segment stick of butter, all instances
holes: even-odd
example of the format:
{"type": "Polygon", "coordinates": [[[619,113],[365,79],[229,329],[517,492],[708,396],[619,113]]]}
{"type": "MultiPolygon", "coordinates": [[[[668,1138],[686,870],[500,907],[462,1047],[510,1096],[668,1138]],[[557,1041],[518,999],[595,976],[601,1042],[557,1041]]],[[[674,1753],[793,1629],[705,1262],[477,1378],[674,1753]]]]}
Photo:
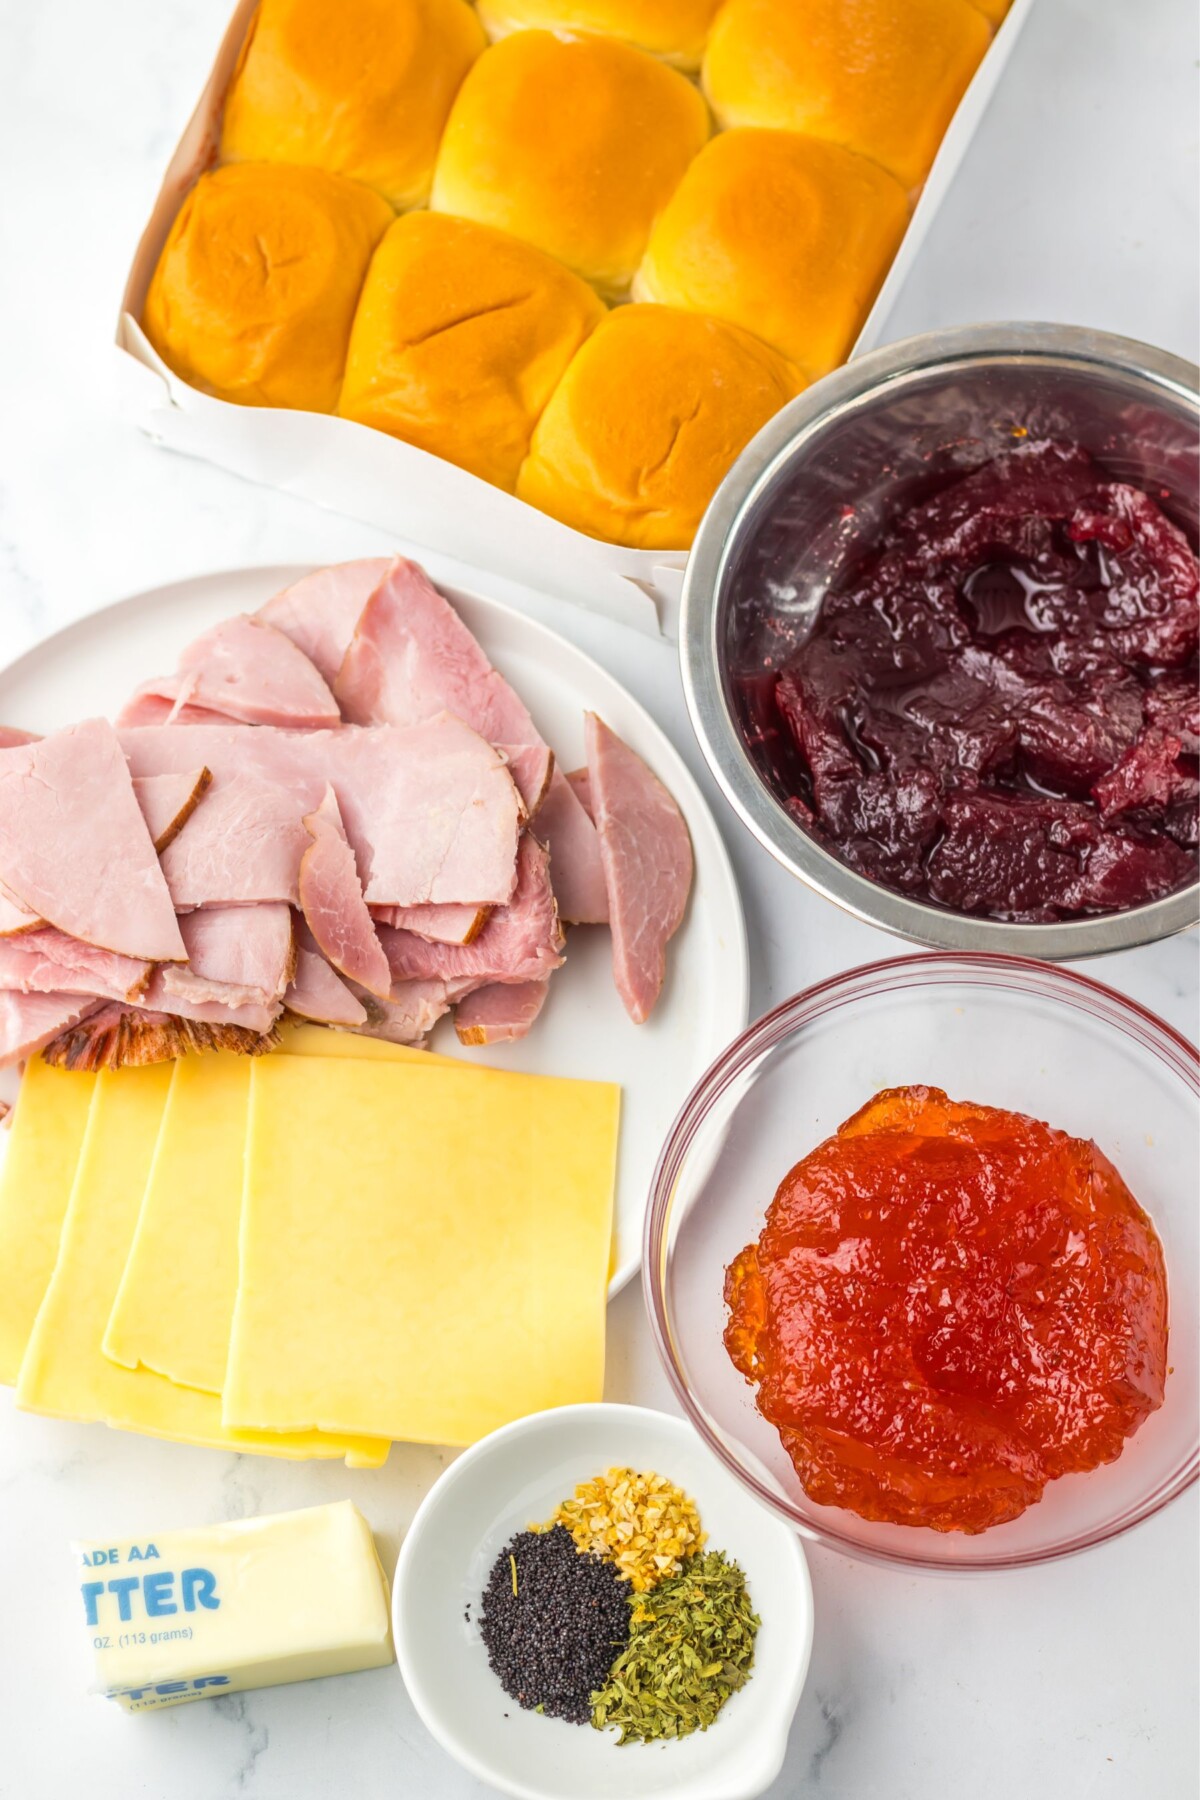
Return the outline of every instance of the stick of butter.
{"type": "Polygon", "coordinates": [[[100,1540],[72,1544],[80,1562],[81,1600],[97,1673],[91,1690],[117,1700],[128,1711],[139,1712],[240,1691],[380,1667],[393,1662],[387,1586],[368,1524],[352,1503],[347,1501],[272,1516],[162,1533],[113,1544],[100,1540]]]}

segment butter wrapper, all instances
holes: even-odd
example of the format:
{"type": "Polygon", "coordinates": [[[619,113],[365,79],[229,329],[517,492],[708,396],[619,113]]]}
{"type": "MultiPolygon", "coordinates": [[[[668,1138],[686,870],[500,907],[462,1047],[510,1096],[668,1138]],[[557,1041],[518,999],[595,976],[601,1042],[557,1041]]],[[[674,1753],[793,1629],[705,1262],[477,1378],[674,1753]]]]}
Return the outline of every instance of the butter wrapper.
{"type": "Polygon", "coordinates": [[[244,1690],[385,1666],[393,1661],[387,1584],[368,1524],[350,1501],[271,1516],[147,1535],[123,1541],[87,1540],[72,1544],[79,1566],[81,1611],[94,1658],[95,1678],[90,1690],[117,1701],[128,1712],[143,1712],[244,1690]]]}

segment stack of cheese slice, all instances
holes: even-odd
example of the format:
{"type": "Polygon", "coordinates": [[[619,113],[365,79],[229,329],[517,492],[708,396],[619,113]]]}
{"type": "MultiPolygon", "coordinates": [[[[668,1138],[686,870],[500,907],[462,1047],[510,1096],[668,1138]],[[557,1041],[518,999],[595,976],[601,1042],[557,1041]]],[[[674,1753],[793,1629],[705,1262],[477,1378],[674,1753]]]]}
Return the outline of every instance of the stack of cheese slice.
{"type": "Polygon", "coordinates": [[[349,1466],[379,1466],[392,1439],[464,1445],[516,1416],[601,1395],[619,1090],[607,1085],[497,1071],[305,1026],[288,1032],[281,1052],[254,1060],[225,1052],[93,1075],[28,1065],[0,1185],[0,1374],[26,1409],[205,1445],[290,1457],[344,1457],[349,1466]]]}

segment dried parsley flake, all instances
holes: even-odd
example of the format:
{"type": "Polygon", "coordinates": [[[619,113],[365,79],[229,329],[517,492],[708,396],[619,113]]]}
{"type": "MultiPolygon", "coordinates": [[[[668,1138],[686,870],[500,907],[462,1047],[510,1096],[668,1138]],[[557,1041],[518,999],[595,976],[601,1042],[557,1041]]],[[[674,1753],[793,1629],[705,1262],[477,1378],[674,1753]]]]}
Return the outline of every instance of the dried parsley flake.
{"type": "Polygon", "coordinates": [[[690,1557],[680,1573],[646,1593],[630,1595],[630,1640],[613,1665],[606,1685],[592,1693],[592,1724],[598,1729],[619,1728],[621,1743],[681,1738],[711,1725],[730,1696],[744,1685],[752,1669],[755,1638],[760,1622],[752,1610],[744,1573],[721,1551],[690,1557]]]}

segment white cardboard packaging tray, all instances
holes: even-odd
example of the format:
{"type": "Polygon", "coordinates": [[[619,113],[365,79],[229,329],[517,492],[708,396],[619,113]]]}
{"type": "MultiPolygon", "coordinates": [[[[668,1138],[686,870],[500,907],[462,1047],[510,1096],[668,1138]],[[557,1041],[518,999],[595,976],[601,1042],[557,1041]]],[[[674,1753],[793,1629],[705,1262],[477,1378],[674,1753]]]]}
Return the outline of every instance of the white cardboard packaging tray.
{"type": "MultiPolygon", "coordinates": [[[[674,637],[686,552],[637,551],[591,539],[451,464],[360,424],[327,415],[234,405],[202,394],[175,375],[155,353],[138,324],[151,276],[179,206],[199,175],[216,161],[223,99],[257,0],[239,0],[198,103],[174,152],[127,278],[117,330],[122,411],[157,442],[391,532],[406,542],[441,552],[652,633],[674,637]]],[[[851,354],[872,348],[987,104],[1035,0],[1014,0],[949,127],[901,245],[851,354]]]]}

